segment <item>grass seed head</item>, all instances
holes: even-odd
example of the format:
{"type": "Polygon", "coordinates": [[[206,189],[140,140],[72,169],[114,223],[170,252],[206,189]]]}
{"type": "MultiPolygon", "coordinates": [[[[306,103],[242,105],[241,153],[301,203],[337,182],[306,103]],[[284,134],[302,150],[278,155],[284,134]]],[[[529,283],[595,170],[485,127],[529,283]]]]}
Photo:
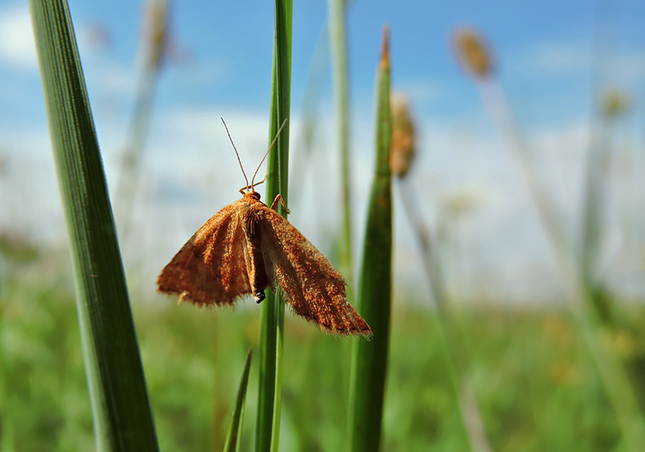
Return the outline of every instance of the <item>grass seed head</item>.
{"type": "Polygon", "coordinates": [[[390,145],[390,168],[391,172],[401,178],[406,176],[414,159],[416,151],[416,131],[407,96],[401,93],[393,93],[391,97],[392,135],[390,145]]]}
{"type": "Polygon", "coordinates": [[[493,65],[491,53],[482,36],[475,30],[471,28],[461,28],[456,30],[453,36],[453,47],[464,70],[468,73],[477,78],[483,78],[491,76],[493,72],[493,65]]]}
{"type": "Polygon", "coordinates": [[[611,89],[604,92],[601,97],[600,102],[601,113],[605,118],[610,119],[616,118],[628,110],[631,102],[629,96],[624,92],[617,89],[611,89]]]}

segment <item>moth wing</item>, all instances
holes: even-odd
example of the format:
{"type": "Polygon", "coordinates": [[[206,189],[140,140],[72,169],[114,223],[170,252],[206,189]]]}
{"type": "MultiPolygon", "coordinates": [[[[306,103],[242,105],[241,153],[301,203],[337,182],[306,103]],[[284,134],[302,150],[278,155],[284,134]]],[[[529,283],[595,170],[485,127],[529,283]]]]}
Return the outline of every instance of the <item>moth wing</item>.
{"type": "Polygon", "coordinates": [[[242,295],[251,294],[251,286],[248,274],[246,250],[248,241],[241,224],[242,216],[238,205],[239,201],[224,208],[206,222],[188,241],[161,272],[157,281],[159,292],[170,294],[178,294],[181,301],[190,301],[198,305],[225,304],[232,304],[242,295]]]}
{"type": "Polygon", "coordinates": [[[266,271],[270,278],[275,280],[284,293],[287,302],[296,314],[317,325],[323,330],[335,334],[352,335],[362,335],[370,339],[372,333],[369,327],[347,300],[345,280],[320,251],[315,248],[295,227],[273,210],[263,205],[260,210],[264,221],[260,221],[262,248],[265,259],[266,271]]]}

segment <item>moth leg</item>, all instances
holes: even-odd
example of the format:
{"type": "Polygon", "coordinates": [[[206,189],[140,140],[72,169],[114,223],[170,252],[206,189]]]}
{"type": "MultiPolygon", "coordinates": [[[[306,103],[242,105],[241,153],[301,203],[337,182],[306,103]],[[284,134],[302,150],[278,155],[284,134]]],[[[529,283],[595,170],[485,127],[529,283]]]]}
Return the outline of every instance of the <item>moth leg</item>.
{"type": "Polygon", "coordinates": [[[272,210],[276,210],[276,208],[278,204],[278,202],[280,202],[284,208],[287,214],[290,214],[290,212],[285,203],[281,195],[282,194],[278,194],[272,204],[271,207],[272,210]]]}
{"type": "Polygon", "coordinates": [[[265,294],[264,290],[259,290],[254,294],[254,298],[257,304],[260,304],[265,298],[265,294]]]}

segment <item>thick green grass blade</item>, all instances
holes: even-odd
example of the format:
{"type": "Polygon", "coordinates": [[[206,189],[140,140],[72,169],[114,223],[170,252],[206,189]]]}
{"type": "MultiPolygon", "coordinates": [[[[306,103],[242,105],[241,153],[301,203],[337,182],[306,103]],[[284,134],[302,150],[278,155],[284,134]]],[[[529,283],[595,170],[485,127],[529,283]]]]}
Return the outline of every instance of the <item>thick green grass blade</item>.
{"type": "Polygon", "coordinates": [[[362,451],[379,451],[389,343],[391,302],[392,229],[391,180],[389,161],[391,130],[390,107],[390,76],[388,32],[387,27],[384,31],[382,51],[378,70],[377,93],[377,113],[376,166],[368,213],[361,273],[359,283],[357,310],[373,330],[373,341],[355,341],[352,360],[352,376],[350,386],[350,421],[351,450],[355,452],[362,451]]]}
{"type": "Polygon", "coordinates": [[[77,297],[77,306],[98,450],[141,451],[157,450],[158,446],[139,351],[104,173],[68,6],[64,0],[31,0],[30,5],[40,65],[43,88],[60,188],[69,234],[77,297]]]}
{"type": "Polygon", "coordinates": [[[243,424],[243,414],[247,389],[251,363],[252,349],[250,349],[247,355],[242,377],[238,391],[234,412],[224,448],[224,452],[236,452],[239,448],[239,440],[241,436],[243,424]]]}
{"type": "MultiPolygon", "coordinates": [[[[260,367],[257,424],[256,425],[256,452],[278,450],[280,422],[281,396],[281,370],[284,329],[284,302],[280,293],[268,290],[266,299],[262,303],[260,334],[260,367]]],[[[273,140],[283,122],[289,119],[290,111],[292,20],[292,0],[275,0],[275,32],[271,106],[270,132],[269,143],[273,140]]],[[[268,159],[268,168],[266,202],[270,205],[279,193],[288,206],[289,123],[287,122],[279,135],[274,150],[270,152],[268,159]]],[[[286,212],[280,202],[277,210],[286,218],[286,212]]]]}
{"type": "MultiPolygon", "coordinates": [[[[353,286],[352,273],[353,269],[351,235],[351,196],[349,146],[349,113],[347,55],[346,50],[345,16],[346,0],[328,0],[329,22],[329,34],[332,68],[332,77],[336,108],[336,121],[338,129],[338,142],[340,154],[341,197],[342,219],[342,232],[339,245],[339,268],[351,290],[353,286]]],[[[348,294],[351,298],[353,291],[349,290],[348,294]]]]}

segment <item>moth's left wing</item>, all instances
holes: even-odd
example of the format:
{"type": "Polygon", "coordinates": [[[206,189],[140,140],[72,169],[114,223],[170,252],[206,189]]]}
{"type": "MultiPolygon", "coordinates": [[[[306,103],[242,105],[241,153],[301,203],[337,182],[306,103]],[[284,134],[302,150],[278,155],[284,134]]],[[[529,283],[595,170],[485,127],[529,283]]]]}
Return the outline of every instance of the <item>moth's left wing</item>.
{"type": "Polygon", "coordinates": [[[161,272],[158,278],[158,291],[169,294],[178,294],[181,301],[190,301],[198,305],[225,304],[233,304],[238,298],[251,293],[251,286],[248,272],[247,257],[248,242],[242,228],[239,201],[222,209],[202,226],[188,241],[161,272]]]}

